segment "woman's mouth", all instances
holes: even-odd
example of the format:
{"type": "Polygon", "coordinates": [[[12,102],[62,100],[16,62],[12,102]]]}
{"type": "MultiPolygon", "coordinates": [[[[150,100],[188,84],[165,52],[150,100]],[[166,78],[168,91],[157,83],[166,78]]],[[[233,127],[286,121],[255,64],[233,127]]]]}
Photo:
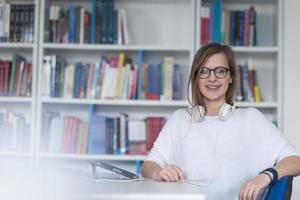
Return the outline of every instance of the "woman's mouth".
{"type": "Polygon", "coordinates": [[[209,90],[216,90],[221,86],[217,85],[206,85],[206,88],[209,90]]]}

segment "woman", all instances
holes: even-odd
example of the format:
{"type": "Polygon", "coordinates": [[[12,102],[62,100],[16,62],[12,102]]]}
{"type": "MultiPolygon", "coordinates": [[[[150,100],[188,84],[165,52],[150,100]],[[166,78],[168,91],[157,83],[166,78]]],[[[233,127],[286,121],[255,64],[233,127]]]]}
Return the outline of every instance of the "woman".
{"type": "Polygon", "coordinates": [[[234,109],[233,100],[237,85],[237,73],[233,51],[227,46],[215,43],[209,43],[200,48],[194,58],[189,81],[192,94],[192,108],[177,110],[166,123],[142,167],[142,173],[144,177],[160,181],[172,182],[185,180],[203,186],[207,186],[207,199],[256,199],[260,190],[284,176],[290,175],[295,176],[300,174],[300,158],[285,138],[283,138],[277,128],[256,109],[252,108],[234,109]]]}

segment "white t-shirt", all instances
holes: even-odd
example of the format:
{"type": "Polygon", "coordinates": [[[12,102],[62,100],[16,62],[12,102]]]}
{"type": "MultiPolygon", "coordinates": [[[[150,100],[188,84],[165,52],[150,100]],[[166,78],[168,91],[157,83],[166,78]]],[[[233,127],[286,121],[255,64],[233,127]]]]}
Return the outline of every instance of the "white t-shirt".
{"type": "Polygon", "coordinates": [[[193,122],[190,115],[186,109],[180,109],[174,112],[163,128],[146,160],[153,161],[163,167],[168,164],[174,164],[183,170],[187,181],[192,181],[197,184],[203,186],[207,186],[206,193],[208,199],[238,199],[239,192],[243,184],[254,177],[260,172],[265,169],[271,167],[285,157],[291,155],[297,155],[295,150],[272,123],[259,111],[253,108],[246,108],[242,109],[237,109],[234,113],[228,120],[224,121],[219,120],[217,116],[206,116],[202,122],[193,122]]]}

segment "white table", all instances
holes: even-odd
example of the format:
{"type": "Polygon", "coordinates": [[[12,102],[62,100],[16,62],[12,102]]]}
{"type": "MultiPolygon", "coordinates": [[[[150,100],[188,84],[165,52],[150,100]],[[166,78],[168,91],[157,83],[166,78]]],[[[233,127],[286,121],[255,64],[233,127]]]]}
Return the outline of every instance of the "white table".
{"type": "Polygon", "coordinates": [[[174,183],[158,182],[150,181],[144,180],[146,181],[124,182],[98,181],[87,182],[83,182],[79,188],[82,188],[77,191],[80,192],[70,195],[76,199],[105,199],[122,200],[120,199],[129,200],[180,200],[205,200],[204,196],[201,191],[201,188],[195,186],[188,183],[174,183]]]}
{"type": "Polygon", "coordinates": [[[125,182],[101,180],[94,180],[90,174],[85,174],[78,172],[70,172],[66,171],[60,172],[44,171],[39,173],[2,174],[0,182],[1,187],[0,192],[0,198],[7,199],[37,200],[41,199],[62,200],[119,200],[186,200],[205,200],[204,196],[202,192],[203,188],[187,183],[172,183],[148,181],[149,180],[125,182]]]}

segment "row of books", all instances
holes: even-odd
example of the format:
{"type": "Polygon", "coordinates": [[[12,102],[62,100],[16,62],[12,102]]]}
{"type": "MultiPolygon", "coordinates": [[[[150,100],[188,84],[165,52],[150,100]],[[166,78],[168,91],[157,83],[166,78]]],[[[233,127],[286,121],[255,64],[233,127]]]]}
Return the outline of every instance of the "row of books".
{"type": "Polygon", "coordinates": [[[131,120],[127,114],[122,114],[116,117],[95,114],[91,116],[88,122],[85,121],[73,116],[62,116],[61,114],[52,112],[45,112],[43,115],[43,132],[41,138],[41,147],[43,152],[63,153],[86,154],[116,154],[120,155],[127,154],[146,154],[152,147],[154,142],[158,136],[161,129],[165,121],[165,117],[148,117],[143,120],[131,120]]]}
{"type": "Polygon", "coordinates": [[[59,55],[54,55],[44,56],[42,69],[43,91],[43,95],[53,97],[76,98],[103,99],[138,99],[175,100],[182,99],[182,84],[181,69],[179,65],[175,64],[173,57],[165,57],[161,64],[149,64],[142,62],[139,58],[137,64],[133,64],[131,59],[122,52],[117,56],[108,57],[102,56],[98,62],[94,63],[84,63],[80,62],[73,64],[67,64],[66,60],[59,55]]]}
{"type": "Polygon", "coordinates": [[[3,110],[1,111],[0,112],[0,151],[11,152],[27,152],[29,151],[30,141],[30,129],[31,127],[30,122],[30,118],[29,114],[25,113],[20,113],[9,110],[3,110]]]}
{"type": "Polygon", "coordinates": [[[32,74],[32,64],[27,62],[25,58],[26,57],[24,57],[20,55],[16,54],[12,56],[12,60],[0,60],[0,96],[31,96],[32,74]]]}
{"type": "Polygon", "coordinates": [[[233,46],[257,46],[256,21],[256,11],[253,6],[248,9],[244,10],[236,10],[232,11],[226,10],[222,10],[222,5],[220,0],[216,0],[208,7],[205,6],[201,8],[201,12],[200,29],[201,27],[200,38],[201,44],[204,44],[210,41],[216,42],[223,43],[233,46]]]}
{"type": "Polygon", "coordinates": [[[257,102],[261,102],[263,100],[260,89],[257,79],[257,69],[256,71],[255,66],[250,59],[243,65],[238,65],[239,81],[237,92],[235,99],[237,101],[257,102]]]}
{"type": "Polygon", "coordinates": [[[53,5],[50,6],[49,17],[49,33],[48,42],[59,43],[89,43],[93,44],[97,43],[106,44],[129,44],[129,38],[127,20],[126,12],[122,9],[116,9],[113,0],[91,0],[91,12],[81,6],[71,5],[66,11],[61,7],[53,5]]]}
{"type": "Polygon", "coordinates": [[[31,43],[34,39],[34,23],[35,9],[35,5],[26,3],[18,4],[13,4],[7,3],[3,0],[1,0],[0,3],[0,42],[27,42],[31,43]]]}

